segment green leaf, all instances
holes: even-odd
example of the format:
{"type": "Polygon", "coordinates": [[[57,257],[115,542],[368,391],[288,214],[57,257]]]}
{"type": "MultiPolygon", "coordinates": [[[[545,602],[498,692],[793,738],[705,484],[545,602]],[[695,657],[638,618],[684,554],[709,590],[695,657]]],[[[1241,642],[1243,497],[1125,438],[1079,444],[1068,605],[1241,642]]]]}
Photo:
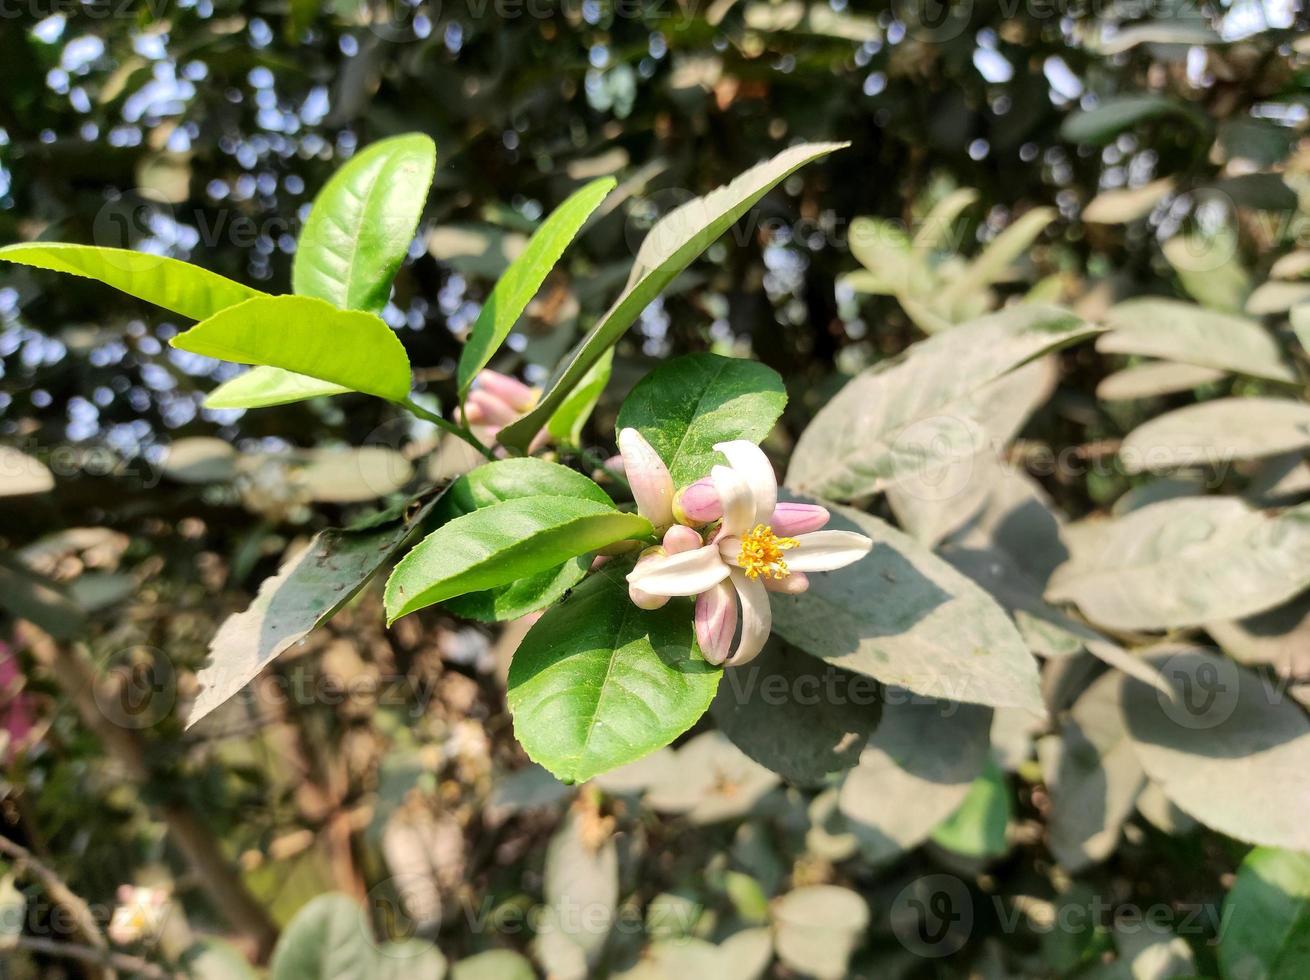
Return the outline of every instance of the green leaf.
{"type": "Polygon", "coordinates": [[[719,729],[751,758],[799,786],[820,786],[830,775],[855,766],[864,743],[877,721],[879,704],[876,682],[823,663],[774,639],[754,662],[744,668],[727,671],[711,709],[719,729]]]}
{"type": "MultiPolygon", "coordinates": [[[[485,464],[454,481],[442,502],[448,519],[506,500],[539,495],[574,497],[612,506],[612,502],[606,493],[589,478],[566,467],[540,459],[524,457],[485,464]]],[[[451,612],[465,618],[489,622],[505,621],[536,611],[556,601],[583,578],[590,566],[590,557],[583,555],[565,562],[561,565],[484,592],[471,593],[446,600],[443,605],[451,612]]]]}
{"type": "Polygon", "coordinates": [[[839,806],[868,861],[881,864],[923,843],[940,824],[960,807],[987,764],[992,711],[984,707],[913,697],[903,690],[888,689],[879,723],[863,751],[858,765],[850,771],[840,789],[839,806]]]}
{"type": "Polygon", "coordinates": [[[1059,307],[1025,304],[963,324],[912,345],[904,354],[881,362],[854,378],[822,409],[802,435],[792,459],[786,482],[795,489],[843,501],[863,496],[972,455],[986,446],[986,431],[972,397],[990,383],[1042,355],[1093,336],[1100,330],[1059,307]]]}
{"type": "Polygon", "coordinates": [[[451,972],[451,980],[536,980],[536,975],[530,962],[522,955],[506,949],[496,949],[469,957],[456,963],[451,972]]]}
{"type": "Polygon", "coordinates": [[[617,183],[614,178],[604,177],[591,182],[569,196],[536,230],[523,251],[500,277],[474,323],[460,357],[457,374],[458,385],[461,395],[469,390],[477,373],[488,364],[564,252],[591,215],[617,183]]]}
{"type": "Polygon", "coordinates": [[[1246,318],[1210,310],[1188,303],[1162,299],[1136,299],[1117,304],[1108,311],[1104,321],[1111,330],[1099,338],[1095,346],[1099,352],[1149,356],[1272,380],[1294,382],[1296,376],[1272,335],[1259,324],[1246,318]]]}
{"type": "Polygon", "coordinates": [[[402,401],[409,395],[411,384],[409,361],[397,336],[380,318],[368,313],[340,310],[321,300],[294,296],[280,296],[251,299],[206,319],[170,341],[174,347],[223,360],[276,367],[393,401],[402,401]]]}
{"type": "Polygon", "coordinates": [[[499,433],[499,442],[510,448],[524,449],[601,356],[616,343],[646,307],[683,270],[722,235],[773,187],[804,165],[848,144],[827,143],[796,145],[740,175],[730,183],[681,206],[655,224],[642,243],[624,291],[577,348],[535,409],[499,433]]]}
{"type": "Polygon", "coordinates": [[[349,392],[351,388],[273,367],[255,367],[222,384],[211,392],[204,400],[205,407],[212,409],[244,409],[268,407],[292,403],[315,397],[334,395],[349,392]]]}
{"type": "Polygon", "coordinates": [[[443,980],[447,971],[447,961],[437,947],[419,938],[387,942],[379,947],[378,971],[373,980],[443,980]]]}
{"type": "Polygon", "coordinates": [[[494,461],[480,466],[454,481],[446,495],[445,503],[454,510],[456,516],[508,500],[531,496],[570,496],[614,507],[611,499],[594,481],[572,469],[549,461],[527,457],[494,461]]]}
{"type": "Polygon", "coordinates": [[[551,417],[546,426],[547,431],[558,445],[571,446],[580,445],[582,430],[592,413],[611,377],[613,364],[613,347],[597,361],[551,417]]]}
{"type": "Polygon", "coordinates": [[[1173,268],[1187,293],[1207,307],[1221,312],[1241,313],[1252,290],[1251,277],[1241,263],[1238,238],[1235,230],[1226,225],[1212,234],[1179,234],[1162,244],[1162,251],[1173,268]]]}
{"type": "Polygon", "coordinates": [[[1067,141],[1102,145],[1111,141],[1120,133],[1140,122],[1169,115],[1181,115],[1196,122],[1200,126],[1204,125],[1187,106],[1170,98],[1149,94],[1124,96],[1108,99],[1094,109],[1076,111],[1066,117],[1060,128],[1060,137],[1067,141]]]}
{"type": "Polygon", "coordinates": [[[798,596],[773,595],[774,632],[802,650],[835,665],[928,696],[987,705],[1021,707],[1042,715],[1045,710],[1038,686],[1037,665],[1006,613],[986,592],[927,549],[874,516],[827,503],[832,515],[828,528],[862,533],[873,539],[873,549],[857,567],[846,572],[812,577],[810,590],[798,596]]]}
{"type": "Polygon", "coordinates": [[[1038,207],[1027,212],[1007,227],[988,244],[981,254],[971,261],[960,276],[952,281],[943,291],[937,301],[945,305],[983,289],[998,280],[1015,260],[1025,252],[1058,214],[1053,208],[1038,207]]]}
{"type": "Polygon", "coordinates": [[[319,298],[341,309],[380,313],[389,299],[392,282],[414,238],[435,169],[437,148],[431,139],[423,134],[409,134],[379,141],[364,149],[336,172],[318,194],[298,241],[292,272],[293,290],[299,296],[319,298]]]}
{"type": "Polygon", "coordinates": [[[758,443],[766,437],[784,410],[788,398],[781,377],[773,370],[756,362],[702,352],[679,357],[653,370],[634,387],[619,411],[616,429],[631,427],[640,431],[668,466],[676,487],[684,487],[708,474],[712,466],[725,460],[713,447],[718,442],[743,439],[758,443]]]}
{"type": "Polygon", "coordinates": [[[752,812],[763,797],[779,784],[779,777],[743,753],[721,731],[711,730],[696,735],[670,754],[672,759],[664,763],[654,762],[655,776],[648,781],[645,805],[656,812],[683,814],[691,824],[702,825],[743,818],[752,812]]]}
{"type": "Polygon", "coordinates": [[[1223,917],[1225,928],[1220,935],[1218,954],[1221,976],[1226,980],[1297,980],[1310,974],[1310,855],[1272,848],[1257,848],[1244,859],[1224,904],[1223,917]]]}
{"type": "Polygon", "coordinates": [[[531,758],[563,780],[579,782],[646,756],[688,730],[708,708],[723,672],[704,661],[694,641],[691,602],[677,598],[658,611],[641,611],[629,600],[622,568],[605,567],[579,587],[569,600],[549,610],[532,628],[515,653],[509,670],[508,699],[516,736],[531,758]]]}
{"type": "Polygon", "coordinates": [[[264,294],[220,275],[180,260],[130,250],[61,243],[23,243],[0,248],[0,260],[95,279],[133,296],[195,320],[206,319],[225,309],[264,294]]]}
{"type": "Polygon", "coordinates": [[[613,505],[572,497],[543,495],[510,499],[480,509],[451,521],[420,542],[396,567],[386,585],[385,602],[389,623],[418,609],[467,593],[489,590],[554,568],[567,560],[625,539],[647,537],[654,532],[646,519],[614,510],[613,505]]]}
{"type": "Polygon", "coordinates": [[[368,922],[360,906],[344,894],[330,893],[314,898],[298,912],[281,936],[270,963],[270,980],[376,980],[377,952],[368,922]]]}
{"type": "Polygon", "coordinates": [[[1254,397],[1233,397],[1214,400],[1184,407],[1152,419],[1135,429],[1124,439],[1118,453],[1126,472],[1135,473],[1193,467],[1223,469],[1234,461],[1261,458],[1310,449],[1310,404],[1289,399],[1254,397]]]}
{"type": "Polygon", "coordinates": [[[811,885],[795,889],[778,899],[773,910],[775,941],[779,959],[800,974],[826,980],[836,980],[848,976],[848,966],[851,955],[861,944],[870,919],[869,909],[864,898],[856,891],[834,885],[811,885]]]}
{"type": "Polygon", "coordinates": [[[1210,496],[1167,500],[1146,506],[1115,519],[1098,521],[1070,538],[1073,556],[1053,574],[1046,592],[1048,601],[1075,603],[1092,622],[1114,630],[1160,630],[1201,625],[1210,621],[1242,618],[1276,606],[1310,586],[1310,503],[1272,516],[1253,510],[1238,498],[1210,496]]]}
{"type": "Polygon", "coordinates": [[[208,661],[196,677],[201,687],[187,721],[188,729],[237,693],[267,665],[342,608],[392,556],[432,510],[440,497],[429,497],[407,518],[360,531],[331,529],[319,532],[301,552],[288,558],[276,574],[262,582],[257,597],[246,610],[225,620],[211,641],[208,661]]]}
{"type": "Polygon", "coordinates": [[[1310,805],[1310,722],[1301,706],[1264,678],[1208,650],[1191,647],[1163,647],[1148,659],[1169,686],[1168,696],[1134,678],[1123,679],[1122,707],[1133,749],[1145,773],[1177,807],[1213,830],[1253,844],[1310,852],[1310,827],[1304,817],[1310,805]]]}
{"type": "Polygon", "coordinates": [[[1013,808],[1005,776],[994,762],[989,762],[983,773],[972,784],[959,808],[933,831],[932,840],[939,846],[968,857],[990,859],[1003,856],[1008,852],[1007,830],[1013,808]]]}
{"type": "Polygon", "coordinates": [[[582,814],[572,811],[546,847],[543,888],[547,906],[536,937],[539,955],[552,975],[556,973],[544,952],[549,950],[563,951],[565,962],[578,958],[586,965],[594,966],[614,925],[620,892],[618,852],[612,835],[596,842],[593,828],[582,814]]]}

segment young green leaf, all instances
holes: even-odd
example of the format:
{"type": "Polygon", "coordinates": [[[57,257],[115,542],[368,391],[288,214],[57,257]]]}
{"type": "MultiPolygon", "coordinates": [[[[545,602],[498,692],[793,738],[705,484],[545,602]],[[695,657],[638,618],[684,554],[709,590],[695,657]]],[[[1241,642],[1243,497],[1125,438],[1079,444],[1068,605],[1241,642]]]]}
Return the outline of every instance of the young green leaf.
{"type": "Polygon", "coordinates": [[[387,583],[385,598],[388,623],[426,606],[468,593],[492,589],[553,568],[574,557],[629,538],[644,538],[654,533],[646,519],[617,511],[610,504],[564,496],[532,496],[502,501],[453,520],[424,539],[398,564],[387,583]]]}
{"type": "Polygon", "coordinates": [[[195,353],[239,363],[273,366],[393,401],[401,401],[409,395],[411,384],[409,361],[400,340],[380,318],[368,313],[337,309],[323,300],[297,296],[270,296],[250,300],[216,314],[173,339],[172,346],[195,353]]]}
{"type": "Polygon", "coordinates": [[[421,134],[408,134],[379,141],[364,149],[338,170],[319,192],[299,239],[293,265],[292,281],[295,294],[322,299],[341,309],[380,312],[389,299],[392,282],[414,238],[435,170],[437,148],[430,138],[421,134]]]}
{"type": "Polygon", "coordinates": [[[902,356],[882,361],[855,377],[821,410],[799,440],[787,476],[788,486],[834,499],[849,500],[933,471],[949,461],[969,457],[980,449],[986,427],[972,396],[991,382],[1042,355],[1093,336],[1100,330],[1060,307],[1024,304],[963,324],[913,345],[902,356]]]}
{"type": "Polygon", "coordinates": [[[596,208],[617,183],[614,178],[606,177],[592,181],[568,197],[541,225],[532,236],[524,250],[511,264],[497,282],[473,326],[459,360],[457,376],[460,393],[468,391],[478,371],[487,365],[563,253],[596,208]]]}
{"type": "Polygon", "coordinates": [[[757,362],[705,353],[695,353],[674,359],[651,372],[635,386],[622,405],[615,428],[637,428],[664,460],[677,487],[683,487],[708,474],[713,465],[724,460],[712,446],[720,442],[743,439],[758,443],[766,437],[784,410],[788,398],[782,380],[775,371],[757,362]]]}
{"type": "Polygon", "coordinates": [[[585,582],[568,601],[549,610],[522,641],[510,665],[508,695],[516,736],[531,758],[563,780],[580,782],[650,754],[690,728],[709,706],[723,672],[704,661],[693,638],[691,602],[677,598],[656,612],[640,610],[629,599],[622,571],[605,568],[585,582]]]}
{"type": "Polygon", "coordinates": [[[245,409],[276,406],[300,401],[315,397],[334,395],[349,392],[351,388],[273,367],[255,367],[215,388],[204,400],[205,407],[213,409],[245,409]]]}
{"type": "Polygon", "coordinates": [[[932,840],[940,847],[971,858],[992,859],[1004,856],[1008,849],[1007,830],[1013,809],[1010,793],[1004,775],[994,761],[989,761],[985,770],[973,783],[959,808],[932,832],[932,840]]]}
{"type": "Polygon", "coordinates": [[[0,260],[97,280],[128,294],[194,320],[204,320],[227,308],[264,294],[259,291],[197,266],[177,259],[129,250],[63,243],[32,242],[0,247],[0,260]]]}
{"type": "Polygon", "coordinates": [[[807,163],[847,145],[840,143],[796,145],[741,174],[730,183],[681,206],[655,224],[642,243],[624,291],[576,349],[535,409],[499,433],[499,442],[510,448],[524,449],[601,356],[617,342],[645,308],[679,273],[723,234],[773,187],[807,163]]]}
{"type": "Polygon", "coordinates": [[[547,431],[558,445],[575,446],[580,445],[582,430],[592,413],[611,377],[613,364],[613,347],[595,363],[575,389],[570,393],[546,424],[547,431]]]}

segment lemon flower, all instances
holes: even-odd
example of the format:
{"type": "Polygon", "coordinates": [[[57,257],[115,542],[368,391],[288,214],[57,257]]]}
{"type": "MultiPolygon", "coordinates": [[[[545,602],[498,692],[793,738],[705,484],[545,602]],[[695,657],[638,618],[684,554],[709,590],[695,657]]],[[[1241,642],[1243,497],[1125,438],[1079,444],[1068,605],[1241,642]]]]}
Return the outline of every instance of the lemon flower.
{"type": "Polygon", "coordinates": [[[738,440],[714,445],[728,459],[729,466],[714,466],[707,487],[699,487],[700,516],[715,513],[720,523],[708,545],[645,556],[627,577],[631,592],[648,607],[655,597],[697,596],[695,624],[698,641],[708,662],[741,666],[758,655],[770,633],[772,623],[768,592],[801,593],[810,586],[806,573],[836,570],[857,561],[871,550],[872,541],[861,533],[821,529],[831,516],[826,509],[815,505],[777,502],[777,478],[765,454],[754,443],[738,440]],[[741,614],[740,638],[733,650],[739,607],[741,614]]]}

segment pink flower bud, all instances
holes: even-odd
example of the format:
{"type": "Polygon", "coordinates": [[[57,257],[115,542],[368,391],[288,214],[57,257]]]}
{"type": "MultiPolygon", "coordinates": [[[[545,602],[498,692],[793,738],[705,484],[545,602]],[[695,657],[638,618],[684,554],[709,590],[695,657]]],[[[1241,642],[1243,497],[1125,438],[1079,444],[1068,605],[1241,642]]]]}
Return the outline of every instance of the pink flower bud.
{"type": "Polygon", "coordinates": [[[481,416],[480,421],[486,424],[501,426],[509,425],[520,416],[508,403],[491,393],[480,389],[475,389],[468,396],[467,405],[471,413],[476,410],[481,416]]]}
{"type": "Polygon", "coordinates": [[[680,521],[691,525],[702,525],[710,523],[722,517],[722,508],[718,492],[710,478],[703,478],[680,491],[676,497],[675,511],[680,521]]]}
{"type": "Polygon", "coordinates": [[[518,415],[525,414],[535,406],[539,396],[537,391],[515,378],[489,369],[485,369],[476,376],[475,387],[497,398],[509,406],[518,415]]]}
{"type": "Polygon", "coordinates": [[[704,657],[711,664],[721,665],[730,655],[737,624],[737,600],[734,587],[726,580],[698,595],[696,604],[694,624],[697,641],[704,657]]]}
{"type": "Polygon", "coordinates": [[[700,534],[691,528],[676,523],[668,529],[663,538],[662,543],[665,550],[668,554],[675,554],[696,549],[702,547],[704,542],[700,534]]]}
{"type": "Polygon", "coordinates": [[[782,502],[775,507],[770,524],[775,534],[781,537],[789,537],[819,530],[826,525],[830,517],[828,510],[821,506],[801,503],[782,502]]]}
{"type": "Polygon", "coordinates": [[[673,489],[672,479],[664,462],[641,434],[633,428],[625,428],[619,434],[618,441],[624,464],[624,470],[640,515],[650,521],[657,531],[663,530],[673,523],[672,505],[673,489]]]}

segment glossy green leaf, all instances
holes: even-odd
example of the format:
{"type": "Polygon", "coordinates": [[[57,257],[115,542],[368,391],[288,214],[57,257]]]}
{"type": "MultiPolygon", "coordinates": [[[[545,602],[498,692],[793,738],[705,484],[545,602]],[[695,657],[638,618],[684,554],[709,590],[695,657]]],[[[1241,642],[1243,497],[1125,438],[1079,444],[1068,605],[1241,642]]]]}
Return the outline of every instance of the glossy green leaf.
{"type": "Polygon", "coordinates": [[[535,231],[522,253],[518,255],[497,282],[474,323],[460,357],[457,373],[458,386],[461,393],[467,392],[478,372],[488,364],[564,252],[591,215],[617,183],[614,178],[604,177],[591,182],[569,196],[535,231]]]}
{"type": "Polygon", "coordinates": [[[205,407],[213,409],[244,409],[268,407],[292,403],[315,397],[334,395],[349,392],[351,388],[273,367],[255,367],[218,386],[204,400],[205,407]]]}
{"type": "Polygon", "coordinates": [[[565,446],[577,446],[581,444],[582,430],[592,413],[611,377],[613,365],[613,347],[596,362],[547,422],[546,429],[557,444],[565,446]]]}
{"type": "Polygon", "coordinates": [[[320,191],[298,240],[292,271],[293,290],[300,296],[319,298],[341,309],[380,312],[389,299],[392,282],[414,238],[435,169],[437,148],[431,139],[423,134],[409,134],[379,141],[365,148],[336,172],[320,191]]]}
{"type": "Polygon", "coordinates": [[[361,907],[344,894],[330,893],[314,898],[298,912],[281,936],[270,963],[270,980],[375,980],[377,967],[377,951],[368,922],[361,907]]]}
{"type": "Polygon", "coordinates": [[[846,501],[937,469],[949,462],[973,456],[987,445],[986,430],[979,417],[982,405],[974,397],[990,383],[1042,355],[1093,336],[1100,330],[1059,307],[1025,304],[960,325],[912,345],[903,355],[880,362],[853,379],[820,411],[799,439],[786,479],[794,489],[846,501]]]}
{"type": "Polygon", "coordinates": [[[1067,141],[1102,145],[1111,141],[1120,133],[1144,121],[1170,115],[1178,115],[1195,118],[1186,105],[1166,97],[1152,94],[1120,96],[1106,100],[1096,107],[1088,110],[1078,110],[1066,117],[1060,128],[1060,136],[1067,141]]]}
{"type": "Polygon", "coordinates": [[[95,279],[128,294],[192,319],[204,320],[227,308],[265,294],[202,268],[180,260],[131,250],[62,243],[32,242],[0,247],[0,260],[95,279]]]}
{"type": "Polygon", "coordinates": [[[445,501],[453,510],[456,516],[511,499],[532,496],[569,496],[613,506],[611,499],[596,483],[581,473],[559,464],[531,457],[495,461],[479,466],[455,481],[446,494],[445,501]]]}
{"type": "Polygon", "coordinates": [[[212,316],[171,340],[173,347],[222,360],[276,367],[397,402],[408,397],[412,383],[408,358],[396,334],[379,318],[369,313],[340,310],[321,300],[293,295],[252,299],[212,316]]]}
{"type": "Polygon", "coordinates": [[[1295,381],[1295,374],[1272,335],[1259,324],[1243,317],[1219,312],[1179,301],[1152,298],[1131,300],[1117,304],[1108,311],[1104,321],[1111,330],[1096,341],[1097,350],[1105,353],[1136,354],[1279,381],[1295,381]]]}
{"type": "Polygon", "coordinates": [[[691,601],[676,598],[659,611],[642,611],[629,601],[623,567],[605,567],[581,585],[567,601],[549,610],[533,627],[515,653],[509,671],[508,698],[516,736],[531,758],[565,781],[582,781],[653,753],[690,728],[709,707],[723,672],[702,659],[693,635],[691,601]]]}
{"type": "Polygon", "coordinates": [[[1045,711],[1038,686],[1037,663],[1003,609],[988,594],[925,547],[870,514],[826,503],[833,515],[828,528],[853,531],[872,537],[873,549],[859,564],[841,573],[812,576],[810,590],[797,596],[773,595],[774,631],[793,645],[832,664],[928,696],[994,706],[1021,707],[1039,714],[1045,711]]]}
{"type": "Polygon", "coordinates": [[[1074,603],[1094,623],[1115,630],[1158,630],[1201,625],[1210,621],[1241,618],[1270,609],[1310,586],[1310,505],[1293,508],[1273,517],[1252,509],[1238,498],[1209,496],[1166,500],[1138,509],[1116,519],[1097,521],[1071,538],[1072,556],[1051,578],[1046,595],[1049,601],[1074,603]]]}
{"type": "Polygon", "coordinates": [[[538,611],[552,604],[564,596],[584,578],[592,562],[591,555],[583,555],[568,560],[560,565],[490,590],[470,593],[445,600],[442,606],[454,615],[483,622],[504,622],[538,611]]]}
{"type": "Polygon", "coordinates": [[[638,516],[617,511],[613,505],[572,497],[542,495],[510,499],[482,508],[451,521],[424,539],[398,564],[387,583],[385,601],[389,623],[416,610],[466,593],[486,591],[554,568],[568,560],[622,540],[650,536],[653,531],[648,521],[638,516]]]}
{"type": "Polygon", "coordinates": [[[785,408],[787,397],[781,377],[773,370],[757,362],[697,352],[677,358],[653,370],[635,386],[622,405],[615,428],[631,427],[639,430],[666,463],[677,487],[685,486],[707,475],[714,464],[726,462],[713,446],[720,442],[743,439],[758,443],[766,437],[785,408]]]}
{"type": "Polygon", "coordinates": [[[994,761],[989,763],[983,773],[973,782],[959,808],[933,831],[932,839],[937,845],[968,857],[989,859],[1004,856],[1008,849],[1007,830],[1013,809],[1009,788],[1004,775],[994,761]]]}
{"type": "Polygon", "coordinates": [[[1247,855],[1225,900],[1223,920],[1226,926],[1220,937],[1218,958],[1222,980],[1298,980],[1310,974],[1310,855],[1273,848],[1258,848],[1247,855]]]}
{"type": "Polygon", "coordinates": [[[500,431],[499,441],[508,447],[524,449],[603,354],[615,344],[652,300],[683,270],[722,235],[773,187],[807,163],[846,145],[838,143],[796,145],[738,176],[733,182],[681,206],[655,224],[642,243],[624,291],[576,349],[536,408],[518,421],[500,431]]]}

